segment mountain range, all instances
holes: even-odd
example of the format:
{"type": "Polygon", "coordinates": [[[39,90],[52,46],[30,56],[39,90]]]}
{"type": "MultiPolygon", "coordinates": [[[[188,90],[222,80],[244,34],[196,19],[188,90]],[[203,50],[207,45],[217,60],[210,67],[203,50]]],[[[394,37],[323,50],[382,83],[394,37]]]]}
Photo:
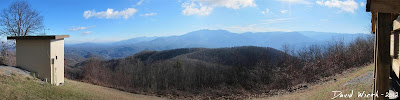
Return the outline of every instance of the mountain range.
{"type": "Polygon", "coordinates": [[[336,33],[322,32],[305,31],[293,32],[257,32],[235,33],[224,30],[198,30],[182,35],[173,36],[157,37],[138,37],[126,40],[119,41],[115,42],[103,43],[92,43],[70,44],[65,45],[65,53],[67,58],[76,59],[84,59],[93,56],[100,57],[106,59],[114,59],[126,57],[145,50],[157,51],[181,48],[221,48],[225,47],[248,46],[269,47],[274,48],[280,50],[283,45],[288,45],[292,46],[297,49],[312,44],[317,44],[324,43],[328,41],[337,40],[342,40],[346,43],[348,43],[354,39],[359,36],[367,36],[370,34],[364,34],[360,33],[356,34],[336,33]]]}

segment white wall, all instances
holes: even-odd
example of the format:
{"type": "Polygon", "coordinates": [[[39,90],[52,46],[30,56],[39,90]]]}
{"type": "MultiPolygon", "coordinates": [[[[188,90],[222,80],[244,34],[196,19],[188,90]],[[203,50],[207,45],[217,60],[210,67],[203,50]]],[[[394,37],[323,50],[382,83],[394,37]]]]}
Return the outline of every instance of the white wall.
{"type": "Polygon", "coordinates": [[[60,83],[64,83],[64,39],[59,39],[61,40],[51,40],[50,46],[51,50],[51,59],[55,59],[54,66],[51,68],[55,68],[52,70],[55,70],[54,77],[55,79],[54,84],[59,85],[60,83]]]}

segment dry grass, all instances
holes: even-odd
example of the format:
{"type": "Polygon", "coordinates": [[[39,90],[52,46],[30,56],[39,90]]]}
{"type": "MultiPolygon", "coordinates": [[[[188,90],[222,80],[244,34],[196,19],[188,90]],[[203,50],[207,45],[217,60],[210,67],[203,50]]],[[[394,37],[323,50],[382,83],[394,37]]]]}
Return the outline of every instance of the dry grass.
{"type": "Polygon", "coordinates": [[[357,98],[358,92],[363,92],[364,90],[367,94],[372,92],[373,80],[372,81],[373,76],[371,77],[367,76],[367,75],[371,71],[373,71],[373,65],[368,65],[370,66],[363,67],[361,68],[351,69],[347,71],[342,74],[334,76],[331,80],[317,84],[314,85],[307,89],[301,90],[291,93],[281,95],[277,95],[267,98],[258,98],[254,100],[258,100],[268,99],[273,100],[325,100],[330,99],[335,96],[334,95],[332,91],[341,91],[344,93],[350,93],[353,89],[354,93],[352,98],[335,98],[338,99],[373,99],[371,98],[357,98]],[[346,85],[346,83],[348,83],[352,80],[358,80],[364,76],[368,77],[368,80],[354,84],[350,84],[346,85]]]}
{"type": "Polygon", "coordinates": [[[50,84],[46,83],[38,83],[36,79],[34,79],[27,77],[21,77],[21,75],[12,73],[11,75],[0,75],[0,99],[11,100],[35,100],[39,99],[52,100],[107,100],[162,100],[163,98],[156,97],[129,93],[109,88],[93,85],[81,82],[74,81],[66,79],[64,86],[54,86],[50,84]]]}
{"type": "Polygon", "coordinates": [[[115,89],[99,86],[81,82],[70,80],[66,79],[68,80],[65,80],[65,85],[66,87],[70,87],[79,88],[81,91],[89,93],[96,97],[98,98],[96,99],[111,100],[150,100],[166,100],[164,99],[159,97],[143,95],[138,94],[134,94],[117,90],[115,89]]]}

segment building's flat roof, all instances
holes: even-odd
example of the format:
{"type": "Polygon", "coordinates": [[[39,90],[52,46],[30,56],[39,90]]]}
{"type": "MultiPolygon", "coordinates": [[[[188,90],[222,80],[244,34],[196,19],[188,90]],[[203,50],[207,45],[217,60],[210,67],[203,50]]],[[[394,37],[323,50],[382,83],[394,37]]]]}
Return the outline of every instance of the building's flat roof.
{"type": "Polygon", "coordinates": [[[68,35],[45,35],[41,36],[10,36],[6,38],[8,39],[60,39],[67,38],[70,36],[68,35]]]}

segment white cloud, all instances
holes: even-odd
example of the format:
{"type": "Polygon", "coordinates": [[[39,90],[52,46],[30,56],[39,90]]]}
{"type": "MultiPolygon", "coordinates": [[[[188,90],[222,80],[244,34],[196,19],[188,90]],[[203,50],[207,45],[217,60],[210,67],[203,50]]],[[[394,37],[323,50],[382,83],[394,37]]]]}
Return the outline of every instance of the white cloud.
{"type": "Polygon", "coordinates": [[[68,31],[75,31],[86,30],[87,29],[97,27],[95,26],[90,26],[86,27],[74,27],[68,31]]]}
{"type": "Polygon", "coordinates": [[[305,0],[278,0],[276,1],[286,2],[292,4],[302,4],[311,5],[312,3],[312,2],[305,0]]]}
{"type": "Polygon", "coordinates": [[[91,34],[92,32],[93,31],[89,31],[85,32],[82,32],[82,34],[91,34]]]}
{"type": "Polygon", "coordinates": [[[362,7],[367,5],[363,2],[360,2],[360,6],[362,7]]]}
{"type": "Polygon", "coordinates": [[[84,11],[83,16],[84,18],[88,19],[92,17],[100,18],[113,19],[117,19],[122,18],[127,19],[135,14],[138,11],[134,8],[128,8],[124,10],[120,11],[114,11],[114,9],[111,9],[109,8],[105,11],[96,12],[95,10],[89,11],[91,10],[84,11]]]}
{"type": "Polygon", "coordinates": [[[140,15],[141,16],[154,16],[158,14],[156,13],[148,13],[140,15]]]}
{"type": "Polygon", "coordinates": [[[272,13],[269,8],[266,8],[266,10],[260,12],[263,14],[268,14],[272,13]]]}
{"type": "Polygon", "coordinates": [[[183,15],[195,15],[206,16],[210,14],[212,12],[213,8],[211,7],[205,6],[202,4],[198,5],[192,2],[193,3],[186,3],[182,4],[182,7],[186,8],[182,11],[183,13],[183,15]]]}
{"type": "Polygon", "coordinates": [[[256,6],[256,5],[254,0],[192,0],[194,1],[198,1],[196,2],[202,3],[209,6],[218,7],[222,6],[227,8],[238,9],[249,6],[253,6],[252,7],[256,6]]]}
{"type": "Polygon", "coordinates": [[[279,12],[283,13],[283,14],[288,12],[288,10],[282,10],[279,12]]]}
{"type": "Polygon", "coordinates": [[[140,0],[139,3],[138,1],[136,5],[138,6],[142,4],[144,0],[140,0]]]}
{"type": "Polygon", "coordinates": [[[188,0],[184,3],[183,3],[181,7],[185,9],[181,12],[185,15],[197,15],[206,16],[210,14],[214,8],[219,7],[224,7],[234,9],[238,9],[246,7],[255,7],[256,5],[254,0],[188,0]]]}
{"type": "Polygon", "coordinates": [[[340,11],[345,11],[347,12],[354,13],[357,8],[358,10],[359,4],[353,0],[347,0],[343,1],[337,0],[327,0],[325,1],[317,1],[315,2],[319,5],[326,6],[332,8],[332,7],[334,8],[338,8],[342,10],[340,11]]]}

